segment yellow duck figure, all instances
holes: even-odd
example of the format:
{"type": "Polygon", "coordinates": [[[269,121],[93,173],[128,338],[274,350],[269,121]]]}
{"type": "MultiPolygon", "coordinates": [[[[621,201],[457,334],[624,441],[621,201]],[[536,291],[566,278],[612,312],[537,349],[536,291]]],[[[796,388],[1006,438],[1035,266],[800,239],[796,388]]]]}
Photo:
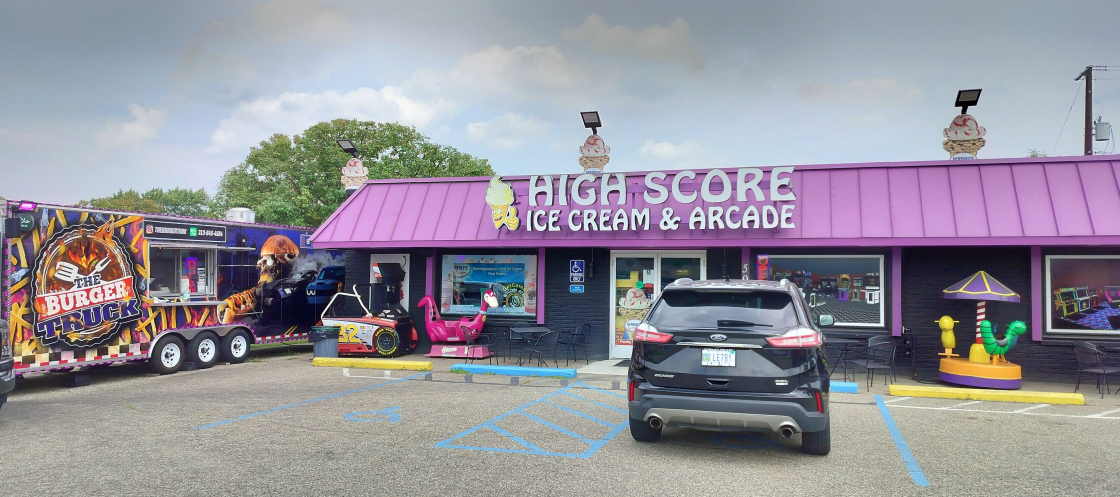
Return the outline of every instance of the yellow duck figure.
{"type": "Polygon", "coordinates": [[[954,331],[954,324],[959,322],[944,314],[938,321],[935,321],[939,326],[942,332],[941,337],[942,344],[945,348],[945,352],[937,354],[947,357],[955,357],[960,355],[951,353],[955,347],[956,343],[954,331]]]}

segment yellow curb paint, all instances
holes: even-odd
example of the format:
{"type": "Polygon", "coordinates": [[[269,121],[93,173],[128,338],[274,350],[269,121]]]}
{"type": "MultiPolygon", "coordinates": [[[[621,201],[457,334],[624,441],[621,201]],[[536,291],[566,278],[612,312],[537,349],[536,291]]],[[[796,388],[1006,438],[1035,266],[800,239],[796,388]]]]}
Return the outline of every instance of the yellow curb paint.
{"type": "Polygon", "coordinates": [[[313,359],[313,366],[358,368],[373,369],[402,370],[429,371],[433,371],[433,363],[428,361],[416,361],[375,358],[336,358],[318,357],[313,359]]]}
{"type": "Polygon", "coordinates": [[[889,393],[893,396],[940,398],[966,400],[976,400],[1002,402],[1035,403],[1076,405],[1085,405],[1084,395],[1078,393],[1046,392],[1034,391],[970,389],[966,388],[917,386],[916,385],[889,385],[889,393]]]}

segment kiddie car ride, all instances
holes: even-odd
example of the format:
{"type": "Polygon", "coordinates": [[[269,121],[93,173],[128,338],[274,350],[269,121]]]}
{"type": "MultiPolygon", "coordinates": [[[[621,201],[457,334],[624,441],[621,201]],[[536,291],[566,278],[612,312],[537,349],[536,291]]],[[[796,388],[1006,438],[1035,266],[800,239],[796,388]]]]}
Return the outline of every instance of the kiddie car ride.
{"type": "Polygon", "coordinates": [[[336,292],[321,314],[322,325],[340,327],[339,342],[339,355],[368,355],[390,357],[411,353],[417,347],[418,338],[409,314],[400,304],[400,289],[405,274],[398,264],[380,263],[380,278],[368,285],[353,285],[353,293],[336,292]],[[376,315],[372,314],[363,301],[358,287],[370,288],[370,299],[374,309],[381,309],[376,315]],[[342,303],[350,298],[355,299],[361,310],[361,315],[357,317],[347,316],[356,312],[346,309],[342,303]],[[347,298],[339,301],[339,297],[347,298]]]}
{"type": "Polygon", "coordinates": [[[493,290],[487,289],[482,295],[482,300],[479,313],[472,317],[465,317],[458,320],[442,320],[434,300],[430,295],[423,298],[418,305],[426,308],[425,317],[426,330],[433,344],[430,353],[425,357],[450,357],[476,359],[488,358],[493,355],[488,346],[483,344],[477,345],[473,342],[481,335],[488,307],[498,307],[498,300],[496,294],[493,290]]]}

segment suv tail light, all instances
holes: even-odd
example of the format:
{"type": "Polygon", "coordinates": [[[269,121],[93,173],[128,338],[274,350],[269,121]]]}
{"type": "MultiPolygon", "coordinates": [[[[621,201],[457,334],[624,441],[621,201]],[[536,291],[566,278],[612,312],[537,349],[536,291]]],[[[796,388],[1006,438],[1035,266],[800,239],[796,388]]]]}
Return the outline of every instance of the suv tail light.
{"type": "Polygon", "coordinates": [[[629,401],[633,401],[634,399],[635,382],[631,381],[630,383],[629,381],[629,401]]]}
{"type": "Polygon", "coordinates": [[[665,343],[672,339],[673,335],[671,334],[659,332],[654,326],[646,322],[642,322],[635,328],[634,341],[639,341],[657,343],[665,343]]]}
{"type": "Polygon", "coordinates": [[[810,329],[794,329],[780,336],[772,337],[766,339],[769,344],[775,347],[788,348],[792,347],[799,348],[815,347],[820,346],[822,342],[820,333],[810,329]]]}

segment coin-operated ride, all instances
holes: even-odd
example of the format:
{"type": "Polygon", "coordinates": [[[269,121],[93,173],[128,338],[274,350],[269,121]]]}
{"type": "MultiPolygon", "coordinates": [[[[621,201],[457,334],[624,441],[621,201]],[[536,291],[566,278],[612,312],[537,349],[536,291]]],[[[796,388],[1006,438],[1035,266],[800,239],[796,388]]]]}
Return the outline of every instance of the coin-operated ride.
{"type": "Polygon", "coordinates": [[[392,357],[412,353],[418,345],[418,338],[409,313],[400,305],[401,291],[405,273],[398,263],[377,263],[372,284],[352,285],[353,293],[338,292],[333,296],[321,315],[321,325],[340,327],[339,340],[339,355],[352,355],[392,357]],[[366,307],[359,288],[367,289],[371,307],[366,307]],[[351,298],[358,306],[345,305],[351,298]]]}

